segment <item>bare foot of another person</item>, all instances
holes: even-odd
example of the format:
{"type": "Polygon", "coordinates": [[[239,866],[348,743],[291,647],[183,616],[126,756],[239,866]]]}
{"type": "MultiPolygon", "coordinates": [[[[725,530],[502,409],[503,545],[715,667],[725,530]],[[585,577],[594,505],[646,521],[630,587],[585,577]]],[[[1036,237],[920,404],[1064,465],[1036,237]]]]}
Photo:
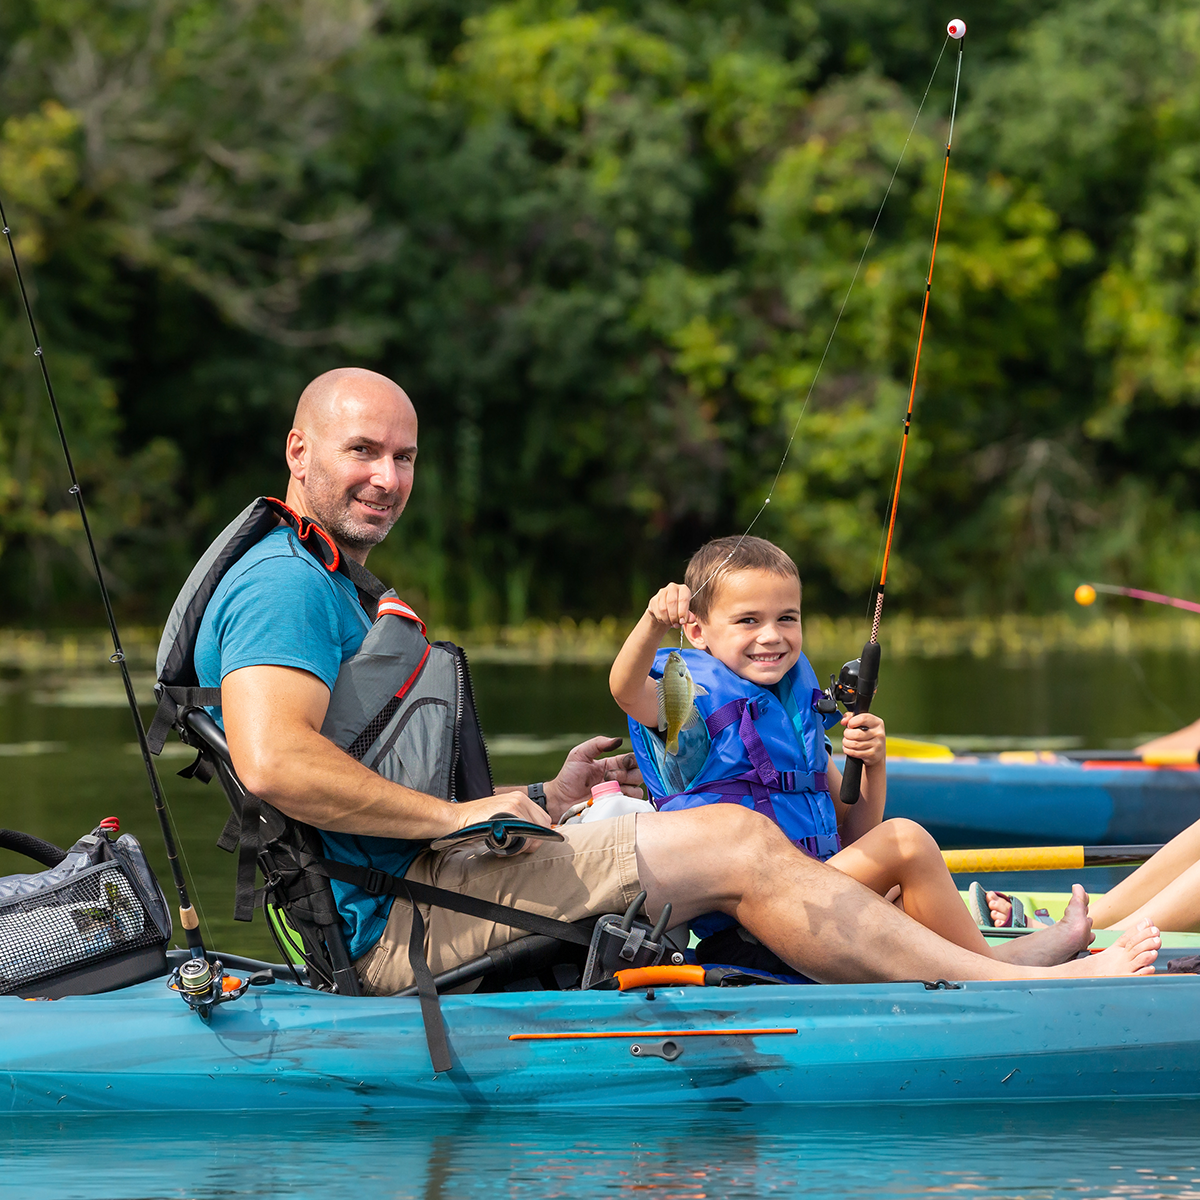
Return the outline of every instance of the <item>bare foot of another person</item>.
{"type": "MultiPolygon", "coordinates": [[[[1094,939],[1091,919],[1088,913],[1088,895],[1081,885],[1076,884],[1062,919],[1055,924],[1024,935],[1016,936],[1002,945],[992,947],[993,958],[1015,964],[1037,966],[1056,966],[1076,958],[1080,952],[1085,951],[1094,939]]],[[[988,893],[989,905],[995,893],[988,893]]],[[[1008,902],[999,900],[1002,905],[1008,902]]]]}
{"type": "Polygon", "coordinates": [[[1136,927],[1125,932],[1107,949],[1061,965],[1053,971],[1057,977],[1104,977],[1153,974],[1153,967],[1161,942],[1158,928],[1148,920],[1144,920],[1136,927]]]}

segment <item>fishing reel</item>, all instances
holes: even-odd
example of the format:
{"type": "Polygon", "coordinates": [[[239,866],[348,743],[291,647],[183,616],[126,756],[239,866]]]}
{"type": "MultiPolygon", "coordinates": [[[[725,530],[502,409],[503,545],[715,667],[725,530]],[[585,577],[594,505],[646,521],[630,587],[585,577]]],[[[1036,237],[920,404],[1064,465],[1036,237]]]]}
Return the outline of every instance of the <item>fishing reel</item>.
{"type": "Polygon", "coordinates": [[[255,980],[253,976],[245,979],[225,974],[221,960],[210,962],[205,958],[189,958],[173,971],[167,982],[167,986],[178,993],[191,1008],[198,1013],[202,1020],[208,1021],[215,1006],[240,998],[255,980]]]}
{"type": "MultiPolygon", "coordinates": [[[[860,682],[861,659],[856,659],[843,664],[838,677],[830,676],[830,686],[814,706],[815,710],[822,714],[831,714],[837,711],[837,705],[841,704],[846,711],[853,709],[860,682]]],[[[878,686],[878,679],[870,681],[871,690],[870,695],[873,700],[878,686]]]]}

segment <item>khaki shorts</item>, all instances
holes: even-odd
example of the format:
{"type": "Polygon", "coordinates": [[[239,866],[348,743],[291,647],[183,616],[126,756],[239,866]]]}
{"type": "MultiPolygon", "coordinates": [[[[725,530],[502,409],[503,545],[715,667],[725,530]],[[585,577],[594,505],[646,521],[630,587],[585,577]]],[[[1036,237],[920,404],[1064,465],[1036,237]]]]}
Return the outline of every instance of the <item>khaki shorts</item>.
{"type": "MultiPolygon", "coordinates": [[[[494,857],[475,846],[439,852],[425,851],[416,858],[406,874],[407,879],[569,921],[626,909],[640,891],[635,850],[635,813],[562,829],[565,842],[541,842],[533,851],[508,858],[494,857]]],[[[433,975],[470,960],[491,949],[525,936],[525,932],[439,907],[419,906],[426,924],[425,952],[433,975]]],[[[392,994],[414,983],[407,958],[412,916],[409,903],[399,897],[394,901],[382,939],[354,964],[368,994],[392,994]]]]}

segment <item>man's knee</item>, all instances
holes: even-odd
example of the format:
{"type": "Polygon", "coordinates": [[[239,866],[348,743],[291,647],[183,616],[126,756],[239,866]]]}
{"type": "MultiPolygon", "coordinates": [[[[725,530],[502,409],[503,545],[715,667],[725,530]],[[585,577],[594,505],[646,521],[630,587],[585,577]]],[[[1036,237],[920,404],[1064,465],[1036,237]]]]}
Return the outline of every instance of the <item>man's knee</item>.
{"type": "Polygon", "coordinates": [[[639,861],[645,856],[655,875],[674,876],[682,868],[689,877],[701,870],[705,883],[717,892],[727,890],[730,883],[735,891],[752,873],[778,861],[778,856],[797,853],[774,823],[755,810],[736,804],[716,804],[693,809],[646,815],[638,819],[638,841],[639,861]]]}

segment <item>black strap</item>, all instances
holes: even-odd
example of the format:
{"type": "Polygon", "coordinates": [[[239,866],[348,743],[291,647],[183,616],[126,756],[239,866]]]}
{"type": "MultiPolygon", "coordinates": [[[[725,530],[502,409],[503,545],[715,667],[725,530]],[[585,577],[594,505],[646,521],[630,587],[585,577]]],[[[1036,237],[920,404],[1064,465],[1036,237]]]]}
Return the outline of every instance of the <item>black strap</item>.
{"type": "Polygon", "coordinates": [[[248,922],[252,920],[255,903],[256,866],[261,842],[261,802],[255,794],[245,791],[242,797],[241,806],[235,893],[234,920],[248,922]]]}
{"type": "Polygon", "coordinates": [[[185,687],[161,684],[156,688],[159,698],[157,710],[146,735],[150,751],[156,755],[161,753],[169,732],[177,723],[188,708],[219,707],[221,703],[221,688],[185,687]]]}
{"type": "Polygon", "coordinates": [[[540,934],[582,946],[590,946],[591,938],[573,923],[481,899],[473,896],[412,881],[374,869],[351,865],[327,859],[320,859],[313,865],[329,878],[359,887],[374,895],[387,895],[440,907],[531,933],[540,934]]]}
{"type": "MultiPolygon", "coordinates": [[[[418,905],[411,894],[407,897],[411,906],[412,919],[408,951],[408,958],[419,1000],[430,1059],[435,1073],[447,1072],[453,1066],[435,980],[429,967],[424,947],[425,925],[418,905]]],[[[402,879],[397,881],[403,890],[407,890],[402,879]]]]}
{"type": "Polygon", "coordinates": [[[418,906],[419,902],[445,908],[511,927],[588,947],[592,938],[572,923],[543,916],[460,893],[414,882],[373,869],[320,858],[313,865],[329,878],[360,887],[374,895],[389,895],[406,900],[411,905],[412,919],[408,949],[408,959],[419,999],[430,1058],[436,1074],[448,1071],[453,1067],[435,980],[429,967],[425,951],[425,923],[418,906]]]}

